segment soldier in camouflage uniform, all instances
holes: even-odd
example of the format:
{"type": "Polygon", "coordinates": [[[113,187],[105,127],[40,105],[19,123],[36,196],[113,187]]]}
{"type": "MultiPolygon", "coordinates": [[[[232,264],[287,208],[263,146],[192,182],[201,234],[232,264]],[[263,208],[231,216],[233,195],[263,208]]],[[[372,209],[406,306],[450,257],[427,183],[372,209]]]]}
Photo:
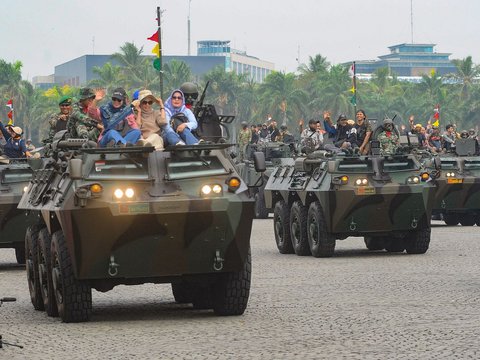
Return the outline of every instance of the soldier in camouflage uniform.
{"type": "Polygon", "coordinates": [[[79,96],[79,101],[73,105],[73,109],[67,124],[67,130],[71,138],[83,138],[95,141],[96,142],[100,134],[103,130],[103,126],[100,120],[100,114],[99,109],[93,106],[96,96],[92,89],[88,88],[81,88],[79,96]]]}
{"type": "Polygon", "coordinates": [[[395,153],[397,148],[399,144],[399,136],[395,133],[394,128],[393,121],[389,118],[383,120],[383,130],[377,137],[377,139],[380,143],[380,153],[383,155],[391,155],[395,153]]]}
{"type": "Polygon", "coordinates": [[[59,102],[60,112],[52,116],[49,120],[49,124],[50,128],[48,138],[44,139],[43,142],[45,144],[52,143],[54,136],[58,131],[66,130],[68,120],[72,111],[72,97],[68,96],[63,96],[59,102]]]}
{"type": "Polygon", "coordinates": [[[252,135],[252,131],[248,128],[248,124],[245,122],[241,122],[242,128],[238,134],[237,141],[237,142],[239,149],[240,161],[243,161],[245,157],[246,149],[247,146],[250,142],[252,135]]]}

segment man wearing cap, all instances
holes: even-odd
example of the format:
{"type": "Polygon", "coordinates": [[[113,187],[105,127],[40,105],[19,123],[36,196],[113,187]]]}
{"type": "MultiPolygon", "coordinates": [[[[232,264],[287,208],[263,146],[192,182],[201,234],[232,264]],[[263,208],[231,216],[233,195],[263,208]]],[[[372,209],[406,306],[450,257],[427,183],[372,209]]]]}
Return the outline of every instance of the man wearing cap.
{"type": "Polygon", "coordinates": [[[301,141],[300,141],[302,152],[311,151],[317,150],[322,148],[323,142],[323,134],[318,130],[317,125],[320,121],[315,119],[310,119],[308,123],[308,128],[304,129],[301,134],[301,141]]]}
{"type": "Polygon", "coordinates": [[[137,112],[136,121],[140,128],[142,135],[143,145],[145,146],[149,144],[155,147],[156,150],[163,150],[164,146],[164,142],[162,136],[162,127],[166,125],[165,111],[162,100],[160,98],[156,98],[150,90],[141,90],[138,95],[138,99],[132,102],[137,112]],[[159,104],[160,110],[153,109],[153,104],[159,104]]]}
{"type": "Polygon", "coordinates": [[[26,146],[25,140],[22,137],[23,131],[20,127],[16,126],[11,126],[7,129],[0,120],[0,129],[6,141],[6,142],[3,148],[4,150],[4,154],[9,158],[14,159],[18,158],[31,157],[31,155],[26,146]]]}
{"type": "Polygon", "coordinates": [[[112,94],[111,100],[108,104],[104,105],[100,108],[101,117],[104,130],[98,140],[100,146],[104,148],[108,144],[117,145],[136,144],[141,136],[141,132],[135,119],[133,107],[125,104],[127,96],[125,90],[122,88],[116,88],[112,94]]]}
{"type": "Polygon", "coordinates": [[[79,96],[79,101],[73,105],[72,111],[67,122],[67,130],[71,138],[83,138],[96,141],[104,127],[100,121],[100,112],[98,108],[96,108],[95,103],[97,96],[91,88],[81,88],[79,96]]]}
{"type": "Polygon", "coordinates": [[[333,142],[333,144],[328,144],[328,148],[325,149],[332,151],[337,152],[342,149],[346,149],[357,148],[357,136],[356,128],[348,124],[348,120],[346,115],[342,114],[338,116],[337,122],[337,126],[335,127],[330,117],[329,113],[324,114],[324,126],[333,142]]]}
{"type": "Polygon", "coordinates": [[[60,131],[67,129],[67,123],[69,118],[72,111],[72,97],[65,95],[59,100],[59,104],[60,112],[52,116],[49,120],[49,124],[50,128],[49,133],[47,138],[43,140],[44,145],[52,142],[55,134],[60,131]]]}

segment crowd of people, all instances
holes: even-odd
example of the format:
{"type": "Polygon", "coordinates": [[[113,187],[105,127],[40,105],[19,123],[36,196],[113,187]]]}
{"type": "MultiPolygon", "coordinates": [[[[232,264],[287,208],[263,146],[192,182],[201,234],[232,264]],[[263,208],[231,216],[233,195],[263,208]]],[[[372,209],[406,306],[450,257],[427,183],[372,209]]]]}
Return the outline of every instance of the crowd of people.
{"type": "MultiPolygon", "coordinates": [[[[49,144],[54,140],[55,134],[66,129],[69,138],[83,138],[97,142],[99,147],[148,146],[153,146],[157,150],[162,150],[166,146],[194,145],[202,142],[192,133],[198,126],[197,120],[190,109],[191,105],[186,103],[185,95],[181,89],[174,90],[165,102],[147,89],[139,90],[134,93],[131,100],[123,88],[115,88],[106,103],[99,105],[100,101],[104,100],[106,93],[102,90],[94,90],[90,88],[81,88],[76,101],[70,96],[62,96],[59,101],[59,111],[48,120],[49,131],[47,138],[43,140],[43,144],[49,144]]],[[[32,156],[31,150],[36,149],[29,138],[26,142],[23,138],[23,130],[17,126],[6,126],[0,121],[3,154],[9,158],[23,158],[32,156]]],[[[191,102],[197,97],[188,93],[191,102]]]]}
{"type": "MultiPolygon", "coordinates": [[[[317,150],[325,150],[336,153],[341,152],[364,155],[370,153],[370,146],[374,130],[364,110],[360,109],[355,113],[355,120],[348,119],[346,115],[340,114],[334,124],[329,111],[323,111],[323,121],[316,119],[309,119],[307,128],[303,129],[303,121],[300,122],[300,140],[298,150],[303,153],[307,153],[317,150]]],[[[376,132],[376,139],[379,143],[381,154],[394,154],[400,145],[400,135],[405,135],[417,138],[419,148],[429,149],[433,153],[442,153],[454,149],[456,140],[460,138],[474,138],[478,144],[478,137],[474,129],[457,132],[455,125],[451,124],[446,125],[445,130],[442,134],[439,127],[428,121],[425,127],[418,123],[414,124],[414,115],[409,117],[409,126],[395,126],[393,119],[384,119],[376,132]]],[[[268,141],[273,141],[289,143],[295,143],[295,139],[284,124],[278,129],[276,121],[269,119],[266,123],[248,126],[246,122],[242,122],[242,127],[238,134],[237,141],[239,148],[241,159],[248,144],[255,144],[268,141]]]]}

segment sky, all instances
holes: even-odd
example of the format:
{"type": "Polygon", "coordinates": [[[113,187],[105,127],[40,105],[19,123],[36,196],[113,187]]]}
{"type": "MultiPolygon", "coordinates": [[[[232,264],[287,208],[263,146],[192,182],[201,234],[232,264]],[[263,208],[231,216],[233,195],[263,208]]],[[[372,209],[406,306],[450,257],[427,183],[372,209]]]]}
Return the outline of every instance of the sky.
{"type": "Polygon", "coordinates": [[[411,3],[413,7],[413,43],[436,43],[435,52],[452,53],[451,59],[460,59],[471,55],[475,63],[480,63],[480,1],[476,0],[238,0],[139,0],[135,1],[115,0],[3,0],[0,15],[0,58],[8,62],[19,60],[23,63],[22,77],[30,81],[33,76],[54,74],[54,66],[90,53],[103,55],[115,53],[126,42],[132,42],[143,48],[145,54],[150,54],[154,44],[146,39],[157,30],[156,11],[158,5],[162,10],[162,42],[164,55],[186,55],[188,51],[187,21],[190,9],[191,29],[191,54],[196,55],[196,42],[200,40],[230,40],[233,48],[246,51],[248,55],[273,62],[277,71],[294,72],[300,63],[307,63],[310,56],[320,54],[333,64],[358,60],[372,60],[389,52],[388,46],[412,42],[411,3]]]}

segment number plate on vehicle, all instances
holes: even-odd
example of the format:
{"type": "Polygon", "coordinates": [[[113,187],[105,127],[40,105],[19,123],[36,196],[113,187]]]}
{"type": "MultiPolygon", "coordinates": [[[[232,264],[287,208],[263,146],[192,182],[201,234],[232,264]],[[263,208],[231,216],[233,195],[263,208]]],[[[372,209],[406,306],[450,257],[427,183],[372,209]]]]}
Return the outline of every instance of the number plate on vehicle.
{"type": "Polygon", "coordinates": [[[375,194],[376,192],[374,187],[365,187],[361,186],[363,187],[358,187],[356,190],[357,195],[364,195],[375,194]]]}
{"type": "Polygon", "coordinates": [[[449,178],[448,180],[447,178],[447,183],[450,184],[454,184],[463,183],[463,179],[449,178]]]}
{"type": "Polygon", "coordinates": [[[119,213],[122,214],[148,214],[150,211],[149,203],[136,203],[134,204],[119,204],[119,213]]]}

